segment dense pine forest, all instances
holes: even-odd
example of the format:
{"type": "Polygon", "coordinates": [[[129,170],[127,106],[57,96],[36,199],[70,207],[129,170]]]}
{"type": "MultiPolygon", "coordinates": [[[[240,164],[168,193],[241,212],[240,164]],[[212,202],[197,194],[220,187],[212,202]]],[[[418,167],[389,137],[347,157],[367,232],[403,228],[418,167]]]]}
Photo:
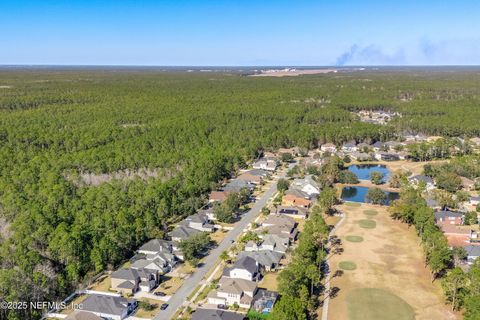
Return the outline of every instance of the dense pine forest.
{"type": "MultiPolygon", "coordinates": [[[[433,135],[480,136],[480,70],[413,69],[405,70],[371,70],[286,78],[248,77],[237,73],[163,72],[140,70],[0,70],[0,298],[9,301],[50,301],[68,295],[91,275],[116,266],[129,257],[138,246],[153,237],[162,237],[171,222],[193,212],[205,203],[206,195],[216,184],[265,150],[294,146],[312,149],[325,142],[341,143],[351,140],[362,142],[386,141],[407,130],[433,135]],[[359,122],[352,111],[362,109],[380,109],[397,111],[403,116],[384,126],[359,122]],[[100,177],[105,180],[93,182],[85,177],[100,177]]],[[[0,315],[8,319],[36,318],[35,310],[21,310],[0,315]]]]}

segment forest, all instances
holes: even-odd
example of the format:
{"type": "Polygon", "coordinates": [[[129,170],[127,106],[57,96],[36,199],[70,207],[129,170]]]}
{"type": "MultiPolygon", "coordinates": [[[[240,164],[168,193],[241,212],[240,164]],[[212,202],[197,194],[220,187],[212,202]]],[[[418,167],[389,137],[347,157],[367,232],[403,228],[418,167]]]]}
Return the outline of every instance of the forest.
{"type": "MultiPolygon", "coordinates": [[[[204,204],[209,190],[265,150],[296,146],[310,149],[326,142],[340,144],[347,141],[370,142],[395,139],[400,132],[411,131],[434,135],[470,137],[480,135],[479,119],[480,73],[468,70],[373,70],[284,78],[253,78],[234,73],[193,73],[140,70],[0,70],[0,301],[53,301],[64,298],[98,272],[114,268],[131,256],[137,247],[152,237],[163,237],[172,223],[193,212],[204,204]],[[398,111],[403,115],[385,126],[359,122],[353,112],[360,109],[385,109],[398,111]],[[116,177],[103,183],[91,184],[81,177],[101,175],[116,177]],[[146,170],[152,175],[136,174],[122,178],[124,172],[140,172],[146,170]]],[[[0,310],[1,319],[38,319],[42,310],[0,310]]]]}

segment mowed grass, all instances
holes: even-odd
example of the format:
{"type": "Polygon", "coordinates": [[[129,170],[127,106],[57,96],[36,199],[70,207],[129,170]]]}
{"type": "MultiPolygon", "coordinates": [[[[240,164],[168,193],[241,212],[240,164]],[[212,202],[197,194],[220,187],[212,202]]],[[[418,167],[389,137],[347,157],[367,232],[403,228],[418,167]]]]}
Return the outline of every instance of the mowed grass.
{"type": "Polygon", "coordinates": [[[340,269],[345,270],[352,271],[350,270],[355,270],[357,267],[355,263],[351,261],[341,261],[338,266],[339,266],[340,269]]]}
{"type": "Polygon", "coordinates": [[[348,320],[370,320],[374,319],[389,320],[410,320],[415,319],[415,313],[412,307],[406,302],[404,300],[388,291],[375,288],[358,288],[353,290],[348,294],[347,298],[348,320]]]}
{"type": "Polygon", "coordinates": [[[352,242],[358,243],[363,241],[364,240],[363,237],[359,236],[351,235],[345,237],[347,241],[352,242]]]}
{"type": "Polygon", "coordinates": [[[376,210],[365,210],[362,212],[366,215],[370,216],[374,216],[378,214],[378,211],[376,210]]]}
{"type": "Polygon", "coordinates": [[[361,219],[363,220],[359,220],[358,223],[361,228],[368,229],[372,229],[376,228],[376,222],[373,220],[361,219]]]}
{"type": "Polygon", "coordinates": [[[361,205],[361,203],[355,202],[345,202],[345,205],[351,207],[360,207],[361,205]]]}

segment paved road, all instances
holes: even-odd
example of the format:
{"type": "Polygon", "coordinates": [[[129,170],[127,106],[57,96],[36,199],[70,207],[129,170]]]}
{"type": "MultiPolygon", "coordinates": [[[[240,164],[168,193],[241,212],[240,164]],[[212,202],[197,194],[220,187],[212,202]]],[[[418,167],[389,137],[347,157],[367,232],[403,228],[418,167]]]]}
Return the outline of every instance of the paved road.
{"type": "MultiPolygon", "coordinates": [[[[268,200],[277,192],[277,179],[271,186],[253,206],[248,212],[244,214],[242,218],[231,231],[229,231],[224,239],[216,248],[212,249],[207,257],[202,261],[203,265],[197,268],[195,272],[189,277],[171,298],[168,303],[169,305],[166,310],[162,310],[155,316],[154,320],[164,320],[171,319],[179,307],[181,307],[193,290],[199,285],[201,281],[210,269],[213,268],[221,253],[229,248],[232,244],[232,240],[236,240],[243,231],[253,220],[260,212],[262,208],[266,205],[268,200]]],[[[285,177],[285,172],[281,173],[279,179],[285,177]]],[[[293,162],[290,167],[290,168],[294,166],[293,162]]]]}

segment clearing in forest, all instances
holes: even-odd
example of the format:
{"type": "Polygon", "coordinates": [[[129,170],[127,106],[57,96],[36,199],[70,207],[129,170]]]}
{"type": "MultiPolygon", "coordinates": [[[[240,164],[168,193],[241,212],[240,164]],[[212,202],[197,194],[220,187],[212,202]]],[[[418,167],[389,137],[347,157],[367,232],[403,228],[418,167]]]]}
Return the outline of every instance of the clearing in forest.
{"type": "Polygon", "coordinates": [[[342,320],[352,320],[393,319],[397,320],[422,319],[460,319],[458,315],[450,311],[449,306],[444,305],[444,299],[440,284],[436,282],[432,283],[430,272],[424,265],[424,256],[414,229],[390,218],[386,207],[364,204],[353,206],[347,204],[339,206],[339,210],[345,213],[346,217],[335,233],[341,241],[336,253],[329,257],[332,274],[337,274],[331,281],[331,291],[339,290],[330,300],[328,313],[329,319],[342,320]]]}

